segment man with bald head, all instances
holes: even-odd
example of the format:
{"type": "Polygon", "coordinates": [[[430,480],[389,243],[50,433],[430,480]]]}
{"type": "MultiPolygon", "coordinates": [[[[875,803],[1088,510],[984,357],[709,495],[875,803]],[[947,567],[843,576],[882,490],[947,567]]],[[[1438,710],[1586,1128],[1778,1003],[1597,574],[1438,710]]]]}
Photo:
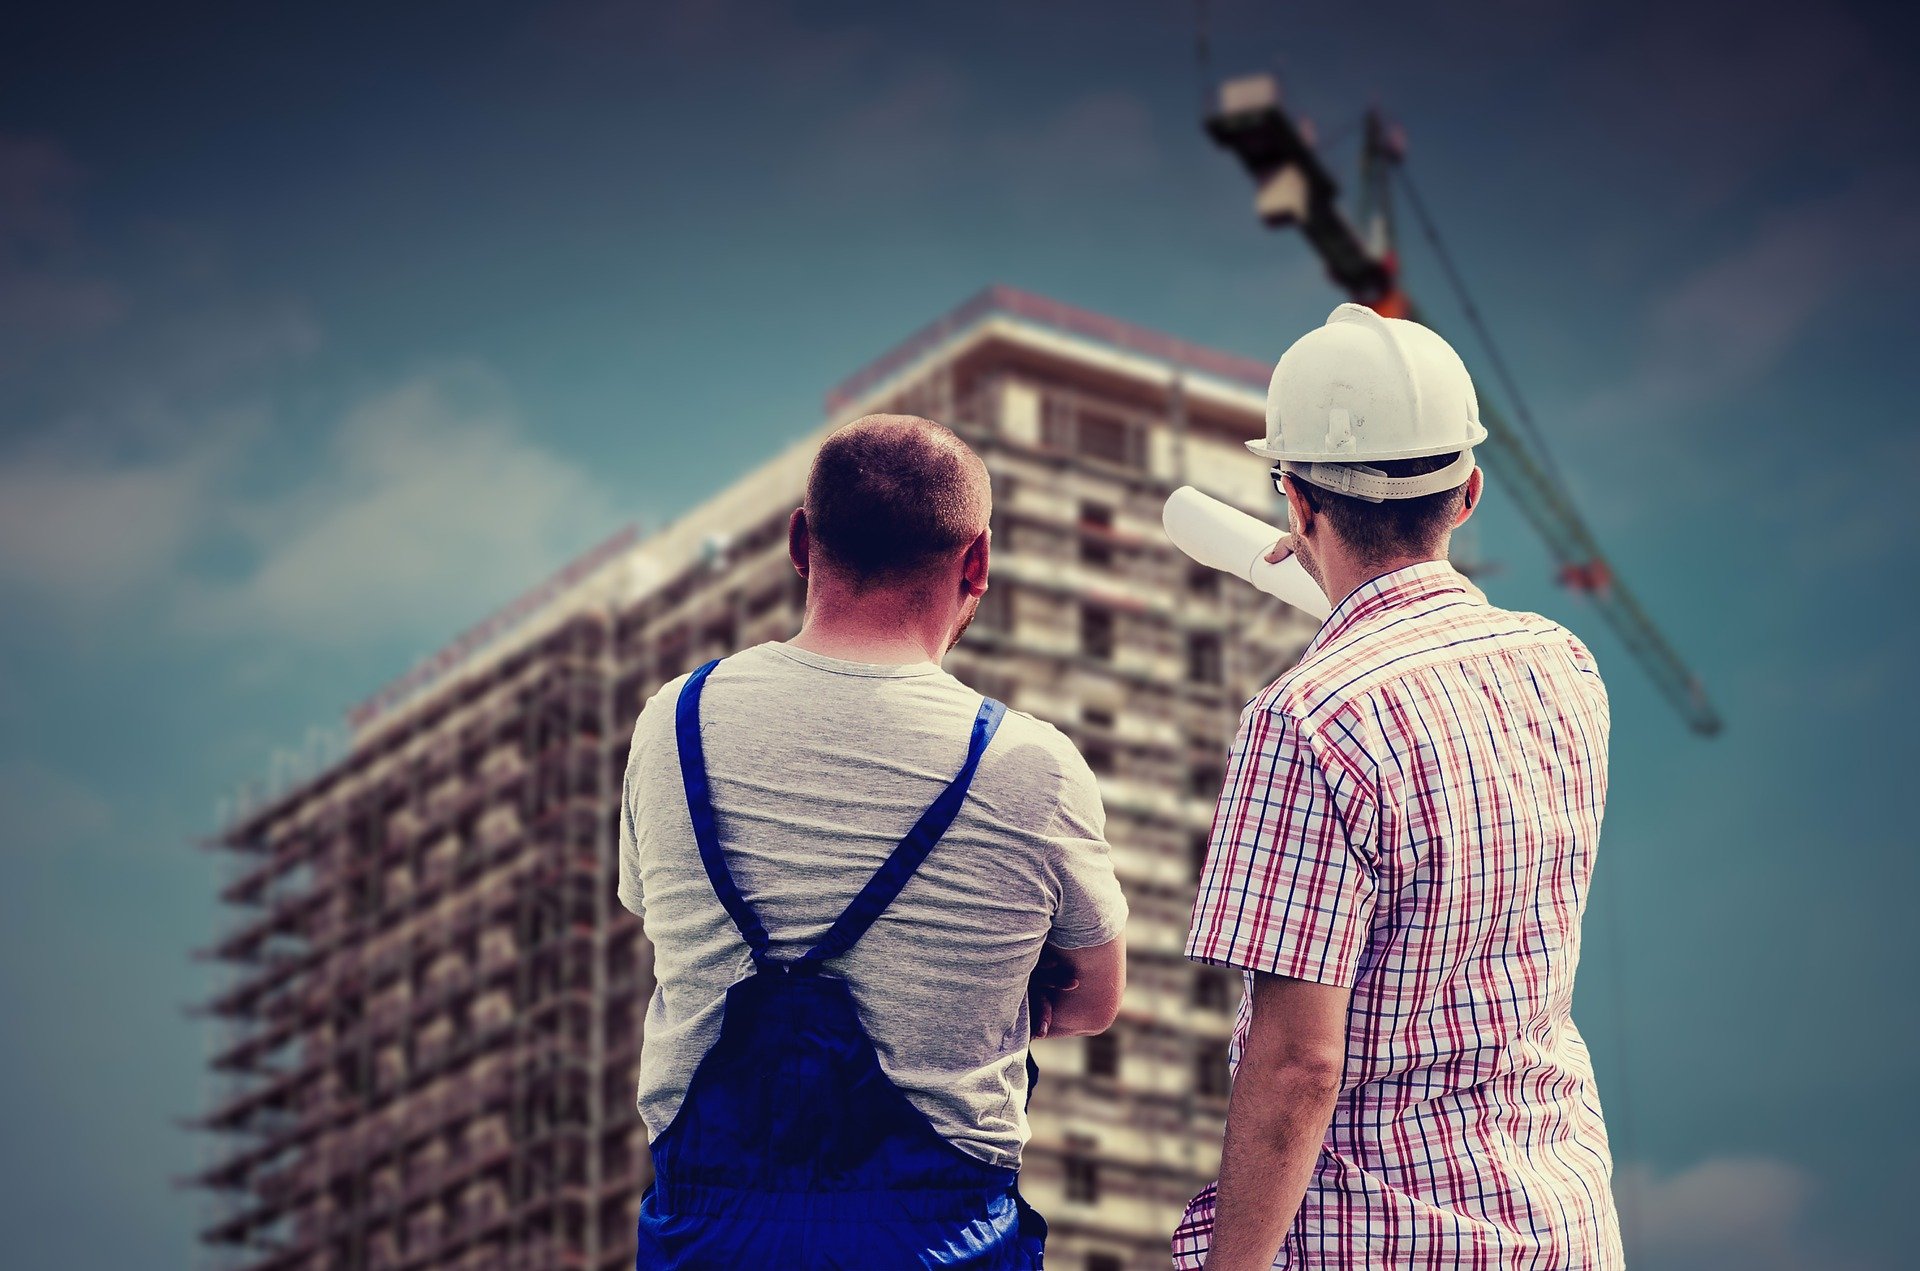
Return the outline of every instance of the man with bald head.
{"type": "Polygon", "coordinates": [[[820,447],[789,531],[791,562],[808,583],[804,624],[792,641],[763,643],[668,683],[646,706],[634,731],[623,800],[619,897],[645,920],[657,985],[647,1016],[638,1097],[656,1170],[638,1221],[638,1268],[1038,1267],[1046,1227],[1017,1191],[1030,1085],[1029,1038],[1100,1033],[1115,1017],[1125,976],[1120,936],[1127,911],[1109,859],[1097,782],[1071,743],[1051,726],[977,695],[939,667],[989,586],[991,489],[981,459],[946,427],[912,416],[872,415],[835,430],[820,447]]]}

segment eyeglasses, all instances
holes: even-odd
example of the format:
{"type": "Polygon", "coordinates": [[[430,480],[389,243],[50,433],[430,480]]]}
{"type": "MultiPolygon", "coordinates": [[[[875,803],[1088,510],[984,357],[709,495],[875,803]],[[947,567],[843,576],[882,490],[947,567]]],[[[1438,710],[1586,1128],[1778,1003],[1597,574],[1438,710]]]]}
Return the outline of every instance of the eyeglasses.
{"type": "MultiPolygon", "coordinates": [[[[1270,476],[1275,492],[1290,504],[1282,478],[1286,474],[1283,462],[1275,462],[1270,469],[1270,476]]],[[[1300,496],[1308,508],[1317,512],[1319,505],[1314,502],[1314,495],[1308,491],[1312,489],[1311,484],[1296,477],[1297,487],[1300,491],[1300,496]]]]}

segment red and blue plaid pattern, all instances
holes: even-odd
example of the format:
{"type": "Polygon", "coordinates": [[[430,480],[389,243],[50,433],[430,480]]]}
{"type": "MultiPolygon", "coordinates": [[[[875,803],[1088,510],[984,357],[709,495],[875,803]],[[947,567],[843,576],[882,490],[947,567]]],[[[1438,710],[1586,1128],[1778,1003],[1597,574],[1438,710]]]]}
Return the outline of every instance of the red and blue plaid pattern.
{"type": "MultiPolygon", "coordinates": [[[[1602,821],[1607,779],[1608,699],[1589,650],[1570,632],[1538,615],[1499,610],[1446,562],[1425,562],[1372,579],[1340,604],[1295,666],[1244,711],[1214,822],[1186,954],[1202,962],[1270,973],[1353,988],[1344,1085],[1311,1183],[1275,1267],[1511,1271],[1622,1267],[1608,1145],[1586,1047],[1570,1016],[1582,914],[1602,821]]],[[[1214,1190],[1195,1196],[1173,1239],[1176,1268],[1200,1268],[1212,1229],[1214,1190]]],[[[1245,997],[1228,1055],[1236,1069],[1250,1020],[1245,997]]]]}

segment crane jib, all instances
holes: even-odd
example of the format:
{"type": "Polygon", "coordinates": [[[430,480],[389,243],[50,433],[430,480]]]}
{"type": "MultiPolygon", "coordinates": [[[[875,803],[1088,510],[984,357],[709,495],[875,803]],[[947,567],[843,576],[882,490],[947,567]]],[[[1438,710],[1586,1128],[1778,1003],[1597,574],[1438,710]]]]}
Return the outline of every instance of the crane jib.
{"type": "MultiPolygon", "coordinates": [[[[1411,318],[1433,328],[1401,287],[1391,236],[1391,209],[1387,179],[1404,155],[1404,142],[1371,113],[1362,154],[1362,205],[1376,239],[1371,247],[1337,208],[1338,187],[1313,145],[1310,126],[1295,123],[1280,106],[1278,87],[1266,76],[1224,84],[1220,109],[1204,121],[1208,135],[1239,158],[1257,184],[1256,209],[1270,227],[1296,226],[1326,265],[1333,281],[1353,299],[1387,316],[1411,318]]],[[[1722,721],[1697,677],[1690,671],[1607,560],[1538,438],[1532,443],[1482,397],[1480,414],[1489,436],[1479,449],[1482,463],[1519,507],[1553,556],[1561,583],[1589,598],[1661,692],[1694,732],[1708,737],[1721,731],[1722,721]]],[[[1481,333],[1525,422],[1531,424],[1483,328],[1481,333]]],[[[1477,327],[1479,318],[1442,248],[1443,261],[1477,327]]],[[[1432,238],[1435,234],[1417,201],[1414,206],[1432,238]]]]}

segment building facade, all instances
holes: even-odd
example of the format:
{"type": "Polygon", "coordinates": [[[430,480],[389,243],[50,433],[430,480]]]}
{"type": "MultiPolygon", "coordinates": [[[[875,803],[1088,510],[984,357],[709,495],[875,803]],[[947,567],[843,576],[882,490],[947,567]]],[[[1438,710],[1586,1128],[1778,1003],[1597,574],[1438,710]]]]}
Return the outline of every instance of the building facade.
{"type": "MultiPolygon", "coordinates": [[[[659,685],[711,658],[797,630],[804,590],[785,558],[785,527],[822,429],[652,536],[618,535],[354,712],[352,743],[336,763],[232,818],[215,844],[231,858],[234,925],[209,953],[230,971],[211,1002],[217,1095],[199,1124],[216,1136],[215,1161],[195,1179],[215,1200],[203,1238],[215,1265],[261,1271],[424,1268],[617,1268],[631,1265],[634,1214],[648,1178],[645,1136],[632,1101],[651,962],[639,923],[614,900],[617,801],[633,717],[659,685]]],[[[920,413],[954,426],[986,459],[995,487],[993,584],[973,626],[946,664],[961,680],[1066,730],[1100,776],[1116,865],[1131,904],[1129,985],[1118,1023],[1100,1038],[1043,1040],[1023,1189],[1051,1223],[1050,1266],[1101,1271],[1164,1266],[1173,1221],[1217,1167],[1236,979],[1180,956],[1198,865],[1239,707],[1299,655],[1315,622],[1178,555],[1158,527],[1165,496],[1188,482],[1265,517],[1275,513],[1264,465],[1240,444],[1262,431],[1265,367],[1006,288],[990,288],[833,390],[828,425],[875,409],[920,413]]]]}

